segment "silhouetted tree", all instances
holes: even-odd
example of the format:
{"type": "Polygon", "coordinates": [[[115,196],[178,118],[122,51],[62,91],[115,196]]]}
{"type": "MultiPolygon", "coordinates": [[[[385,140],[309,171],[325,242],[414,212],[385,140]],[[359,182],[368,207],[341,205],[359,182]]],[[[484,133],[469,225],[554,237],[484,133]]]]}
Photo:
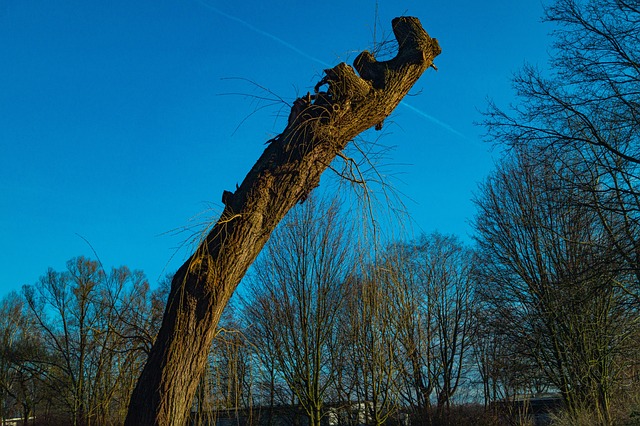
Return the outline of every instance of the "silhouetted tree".
{"type": "Polygon", "coordinates": [[[610,421],[610,403],[616,378],[625,365],[618,363],[626,338],[633,329],[633,313],[628,295],[616,285],[621,276],[619,259],[596,213],[586,204],[581,202],[585,193],[564,185],[563,163],[543,164],[529,152],[518,150],[502,163],[481,188],[481,195],[476,201],[479,211],[475,224],[480,265],[480,292],[496,319],[495,324],[505,328],[494,331],[504,338],[516,357],[510,362],[525,361],[522,366],[536,365],[548,384],[560,391],[570,412],[576,413],[583,409],[594,409],[606,424],[610,421]]]}
{"type": "Polygon", "coordinates": [[[489,109],[486,122],[491,140],[511,146],[535,146],[541,148],[537,155],[544,161],[564,162],[564,185],[571,185],[590,194],[579,201],[588,204],[596,211],[615,248],[626,260],[625,268],[635,274],[634,280],[626,280],[620,283],[640,300],[640,189],[637,184],[640,168],[640,45],[637,36],[640,32],[640,9],[636,1],[616,0],[556,0],[546,8],[546,20],[555,24],[554,39],[549,76],[528,65],[514,78],[514,85],[521,102],[508,112],[493,105],[489,109]]]}
{"type": "Polygon", "coordinates": [[[473,293],[472,266],[473,257],[471,251],[467,249],[454,237],[437,234],[422,237],[413,243],[395,246],[389,251],[385,267],[387,280],[393,282],[392,290],[395,309],[394,316],[403,362],[403,387],[405,400],[422,419],[422,423],[429,424],[435,421],[446,423],[453,398],[462,381],[470,351],[474,328],[475,300],[473,293]],[[436,402],[435,411],[432,406],[432,401],[436,402]]]}
{"type": "Polygon", "coordinates": [[[37,404],[47,397],[40,383],[40,371],[34,364],[34,360],[41,359],[43,348],[39,332],[25,308],[25,301],[14,291],[0,301],[0,359],[0,421],[8,417],[21,417],[25,423],[33,415],[37,404]]]}
{"type": "Polygon", "coordinates": [[[276,370],[284,379],[309,417],[311,426],[319,426],[327,391],[335,379],[334,373],[336,369],[334,351],[338,349],[341,307],[346,298],[344,287],[355,265],[354,252],[350,245],[353,241],[346,219],[339,212],[336,204],[327,205],[313,198],[290,212],[268,243],[265,252],[256,263],[250,293],[251,302],[247,307],[248,323],[257,325],[257,331],[248,333],[256,350],[264,346],[273,349],[276,370]]]}
{"type": "Polygon", "coordinates": [[[402,368],[397,348],[398,330],[396,326],[396,313],[393,301],[394,289],[390,287],[395,283],[385,279],[386,271],[381,264],[367,265],[349,280],[350,285],[345,288],[346,303],[342,306],[341,319],[341,342],[334,352],[341,357],[337,364],[339,379],[343,383],[336,383],[343,388],[338,394],[347,398],[338,402],[347,403],[359,403],[358,407],[363,409],[368,424],[377,426],[385,424],[390,416],[396,412],[400,405],[399,383],[402,368]]]}
{"type": "MultiPolygon", "coordinates": [[[[141,272],[132,272],[126,267],[117,268],[106,274],[98,262],[82,257],[68,261],[66,272],[57,272],[51,269],[34,285],[24,286],[23,293],[33,325],[34,335],[40,336],[39,351],[25,355],[24,361],[40,374],[40,388],[47,389],[57,405],[57,413],[50,413],[67,419],[71,423],[80,425],[103,424],[122,421],[133,386],[133,378],[146,358],[144,337],[139,337],[140,330],[145,329],[145,336],[152,332],[150,293],[148,284],[141,272]]],[[[39,414],[40,418],[46,421],[47,416],[39,414]]]]}

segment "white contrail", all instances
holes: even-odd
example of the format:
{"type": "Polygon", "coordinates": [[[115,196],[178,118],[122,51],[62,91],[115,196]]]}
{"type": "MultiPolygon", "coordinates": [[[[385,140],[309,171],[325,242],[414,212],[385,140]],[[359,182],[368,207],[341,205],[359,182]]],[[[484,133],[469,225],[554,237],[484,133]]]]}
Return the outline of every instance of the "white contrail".
{"type": "Polygon", "coordinates": [[[331,67],[331,65],[324,61],[306,53],[298,48],[282,39],[247,22],[237,17],[224,12],[209,4],[201,0],[196,0],[201,4],[218,14],[241,24],[251,30],[257,33],[273,40],[306,58],[307,58],[320,64],[325,67],[331,67]]]}
{"type": "MultiPolygon", "coordinates": [[[[320,64],[325,67],[330,68],[330,64],[307,53],[284,40],[245,21],[233,15],[231,15],[207,3],[203,0],[197,0],[198,2],[212,11],[220,15],[236,22],[261,35],[271,39],[304,57],[320,64]]],[[[449,125],[426,113],[417,108],[410,105],[403,101],[402,100],[401,104],[426,119],[456,135],[466,139],[464,135],[449,125]]]]}
{"type": "Polygon", "coordinates": [[[466,136],[449,125],[432,116],[417,108],[409,104],[402,100],[401,105],[406,107],[425,118],[431,121],[439,126],[460,137],[466,140],[466,136]]]}

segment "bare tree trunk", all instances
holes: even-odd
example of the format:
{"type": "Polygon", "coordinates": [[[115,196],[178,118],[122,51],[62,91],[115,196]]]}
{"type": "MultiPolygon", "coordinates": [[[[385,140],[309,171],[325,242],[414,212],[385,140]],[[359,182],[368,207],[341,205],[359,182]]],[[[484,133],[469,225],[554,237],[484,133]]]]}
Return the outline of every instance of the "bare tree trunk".
{"type": "Polygon", "coordinates": [[[220,316],[234,290],[278,223],[297,202],[304,201],[312,189],[318,185],[321,174],[347,143],[364,130],[382,123],[440,52],[439,44],[424,31],[418,19],[409,17],[393,19],[393,30],[399,45],[398,55],[389,61],[377,62],[369,51],[362,52],[353,63],[361,77],[357,76],[352,67],[342,63],[325,71],[326,75],[316,86],[316,92],[326,84],[329,90],[295,100],[288,125],[282,134],[271,142],[235,193],[224,191],[223,196],[224,210],[218,222],[196,251],[175,274],[161,328],[132,396],[125,424],[131,426],[185,424],[199,379],[203,371],[220,316]]]}

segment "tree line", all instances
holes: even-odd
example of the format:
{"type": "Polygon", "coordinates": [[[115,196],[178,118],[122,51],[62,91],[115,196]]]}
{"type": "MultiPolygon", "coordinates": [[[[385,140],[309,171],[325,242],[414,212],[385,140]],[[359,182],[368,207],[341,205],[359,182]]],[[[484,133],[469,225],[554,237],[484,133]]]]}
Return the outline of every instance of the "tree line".
{"type": "MultiPolygon", "coordinates": [[[[194,417],[205,422],[218,410],[259,407],[300,406],[314,426],[327,416],[327,408],[366,402],[366,419],[382,425],[403,407],[429,417],[440,416],[452,406],[457,388],[470,380],[465,366],[470,361],[473,321],[472,253],[453,237],[435,234],[407,244],[393,244],[374,264],[357,249],[353,227],[335,202],[330,203],[311,198],[287,217],[256,264],[244,295],[226,310],[209,357],[208,368],[193,403],[194,417]]],[[[48,271],[35,285],[25,286],[21,294],[11,294],[2,301],[3,337],[1,390],[3,417],[34,416],[50,424],[122,424],[128,399],[158,327],[167,290],[165,285],[152,292],[142,274],[123,267],[105,273],[97,261],[80,257],[69,261],[65,272],[48,271]]]]}
{"type": "Polygon", "coordinates": [[[66,270],[61,272],[50,269],[33,285],[25,285],[20,293],[11,293],[0,301],[0,329],[2,340],[0,351],[0,412],[2,419],[20,417],[26,420],[34,416],[45,424],[72,424],[77,425],[118,424],[126,412],[130,393],[158,329],[166,296],[166,284],[152,291],[143,273],[122,267],[106,272],[97,261],[82,257],[68,260],[66,270]]]}
{"type": "MultiPolygon", "coordinates": [[[[477,221],[477,249],[469,248],[456,237],[436,233],[406,242],[393,243],[373,254],[360,243],[351,222],[334,202],[313,197],[293,211],[280,226],[258,260],[241,296],[226,310],[210,352],[207,368],[193,402],[191,422],[206,425],[222,413],[233,413],[247,424],[276,424],[278,407],[296,407],[312,425],[331,424],[423,424],[504,424],[524,421],[512,404],[520,398],[555,393],[562,397],[567,416],[588,416],[608,425],[632,414],[640,390],[638,372],[638,293],[632,291],[633,277],[589,208],[574,203],[572,190],[564,198],[544,185],[554,185],[554,174],[526,166],[521,157],[504,164],[484,186],[477,221]]],[[[143,275],[123,267],[105,273],[97,261],[79,257],[69,261],[65,272],[48,271],[37,283],[3,299],[0,392],[4,417],[32,416],[46,424],[106,425],[123,423],[131,391],[158,328],[168,285],[151,291],[143,275]]]]}
{"type": "MultiPolygon", "coordinates": [[[[519,103],[507,110],[491,104],[485,114],[486,137],[504,151],[501,160],[476,192],[473,242],[465,243],[456,237],[437,233],[379,245],[362,239],[353,216],[343,211],[338,200],[311,197],[292,211],[275,231],[244,284],[243,291],[224,312],[192,405],[191,422],[205,424],[225,409],[252,424],[275,424],[274,407],[296,407],[313,426],[330,421],[335,424],[524,424],[531,413],[520,409],[528,397],[556,394],[563,404],[555,419],[558,424],[630,424],[640,412],[640,194],[638,187],[640,159],[640,5],[627,0],[558,0],[546,8],[545,19],[556,24],[550,74],[526,65],[513,79],[519,103]]],[[[142,273],[123,267],[106,271],[98,261],[80,257],[69,261],[65,272],[49,270],[38,282],[4,298],[0,305],[0,413],[3,417],[32,417],[47,424],[101,425],[122,424],[136,380],[160,326],[169,280],[152,290],[142,273]]]]}

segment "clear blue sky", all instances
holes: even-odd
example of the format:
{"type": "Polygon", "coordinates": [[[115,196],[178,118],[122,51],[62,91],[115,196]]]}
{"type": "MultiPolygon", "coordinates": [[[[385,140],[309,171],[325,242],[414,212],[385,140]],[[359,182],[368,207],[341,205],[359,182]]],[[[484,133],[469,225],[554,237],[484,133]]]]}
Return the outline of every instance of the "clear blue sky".
{"type": "Polygon", "coordinates": [[[376,7],[375,0],[306,2],[289,1],[145,0],[81,1],[1,0],[0,15],[0,297],[24,284],[33,284],[50,267],[62,271],[67,260],[78,255],[93,256],[88,240],[106,267],[125,265],[145,271],[152,283],[181,264],[189,252],[177,249],[189,235],[170,232],[191,223],[190,218],[213,219],[224,189],[234,189],[263,150],[265,141],[282,130],[288,111],[277,105],[254,112],[259,105],[249,97],[224,95],[228,93],[261,94],[247,82],[227,78],[245,78],[262,85],[289,102],[313,88],[325,67],[353,59],[360,51],[373,46],[374,28],[378,39],[390,33],[390,20],[397,15],[418,16],[429,34],[439,39],[443,52],[435,61],[439,71],[428,70],[403,104],[393,114],[381,143],[398,147],[390,155],[385,171],[398,176],[392,183],[407,196],[405,200],[418,232],[437,231],[467,236],[474,211],[470,200],[479,183],[491,170],[495,155],[482,140],[482,129],[474,125],[489,96],[504,106],[513,100],[510,77],[525,61],[544,66],[549,45],[550,25],[540,23],[542,5],[538,0],[436,1],[379,0],[376,7]]]}

